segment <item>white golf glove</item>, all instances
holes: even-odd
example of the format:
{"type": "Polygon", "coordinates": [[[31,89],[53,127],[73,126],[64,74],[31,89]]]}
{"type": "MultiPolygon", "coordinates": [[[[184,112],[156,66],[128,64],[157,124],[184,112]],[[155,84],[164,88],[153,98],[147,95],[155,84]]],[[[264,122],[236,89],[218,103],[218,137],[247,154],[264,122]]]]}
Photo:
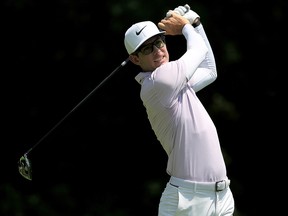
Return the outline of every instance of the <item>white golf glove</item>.
{"type": "MultiPolygon", "coordinates": [[[[173,11],[177,13],[182,16],[183,16],[188,19],[191,24],[193,24],[195,22],[196,18],[200,18],[200,16],[195,12],[191,10],[189,5],[187,4],[184,6],[180,6],[176,7],[173,11]]],[[[171,10],[166,13],[166,17],[167,17],[171,16],[171,12],[172,12],[171,10]]]]}

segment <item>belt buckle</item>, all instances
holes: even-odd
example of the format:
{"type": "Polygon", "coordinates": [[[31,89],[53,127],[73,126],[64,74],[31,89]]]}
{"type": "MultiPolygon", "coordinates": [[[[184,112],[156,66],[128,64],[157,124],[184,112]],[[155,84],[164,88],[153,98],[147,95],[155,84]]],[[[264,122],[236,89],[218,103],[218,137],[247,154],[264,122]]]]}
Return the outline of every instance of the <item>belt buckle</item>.
{"type": "Polygon", "coordinates": [[[224,180],[220,180],[222,181],[217,181],[215,184],[215,191],[218,192],[222,191],[227,188],[226,181],[224,180]],[[223,183],[224,181],[225,186],[223,187],[222,188],[220,184],[223,183]]]}

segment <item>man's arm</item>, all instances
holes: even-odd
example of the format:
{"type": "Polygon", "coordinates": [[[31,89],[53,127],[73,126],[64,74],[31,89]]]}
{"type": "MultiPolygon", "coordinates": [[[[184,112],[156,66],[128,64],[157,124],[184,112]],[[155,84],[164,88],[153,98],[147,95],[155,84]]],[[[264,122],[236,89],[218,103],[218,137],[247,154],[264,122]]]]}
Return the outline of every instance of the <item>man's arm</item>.
{"type": "Polygon", "coordinates": [[[205,32],[202,23],[195,28],[195,29],[201,36],[205,42],[206,45],[208,49],[208,52],[203,62],[202,61],[198,68],[193,75],[193,76],[189,81],[189,82],[194,90],[196,92],[202,89],[216,80],[217,76],[217,71],[216,64],[212,48],[211,47],[208,39],[205,32]]]}

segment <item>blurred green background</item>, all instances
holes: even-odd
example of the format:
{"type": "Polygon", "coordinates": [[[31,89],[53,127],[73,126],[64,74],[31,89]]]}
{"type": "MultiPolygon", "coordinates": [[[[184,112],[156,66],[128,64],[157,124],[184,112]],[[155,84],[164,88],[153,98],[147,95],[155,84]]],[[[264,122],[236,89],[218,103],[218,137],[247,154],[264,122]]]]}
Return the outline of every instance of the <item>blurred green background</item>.
{"type": "MultiPolygon", "coordinates": [[[[268,3],[245,0],[231,1],[169,1],[157,0],[151,1],[109,0],[105,1],[79,0],[38,1],[28,0],[4,0],[2,24],[2,151],[1,159],[2,171],[0,182],[0,216],[24,216],[28,215],[51,216],[157,216],[159,198],[168,178],[166,171],[166,155],[152,132],[139,96],[140,87],[134,78],[139,69],[129,63],[118,72],[73,113],[29,154],[33,169],[33,181],[28,181],[18,173],[17,162],[22,155],[35,144],[103,80],[128,57],[124,45],[124,32],[136,21],[150,20],[156,23],[163,18],[168,10],[187,3],[199,14],[213,49],[218,69],[218,80],[198,94],[217,126],[236,205],[235,216],[282,215],[282,201],[279,197],[285,172],[285,134],[286,114],[284,77],[286,61],[284,39],[288,38],[285,29],[287,22],[287,1],[276,0],[268,3]]],[[[166,37],[171,59],[179,57],[185,48],[185,42],[181,36],[166,37]]]]}

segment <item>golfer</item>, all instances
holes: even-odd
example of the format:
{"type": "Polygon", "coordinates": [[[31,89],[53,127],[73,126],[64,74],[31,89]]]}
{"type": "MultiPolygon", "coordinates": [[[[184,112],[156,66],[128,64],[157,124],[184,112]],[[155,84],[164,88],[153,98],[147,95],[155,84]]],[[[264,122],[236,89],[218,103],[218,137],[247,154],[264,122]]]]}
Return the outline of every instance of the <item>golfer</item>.
{"type": "Polygon", "coordinates": [[[233,215],[234,209],[234,198],[229,186],[230,182],[226,172],[226,167],[220,145],[216,128],[213,122],[198,97],[196,93],[214,81],[217,76],[216,65],[213,53],[198,14],[191,10],[180,15],[184,6],[180,6],[167,12],[167,17],[163,18],[157,25],[150,21],[144,21],[133,24],[125,33],[124,43],[131,62],[139,66],[141,70],[135,78],[141,86],[140,97],[146,110],[152,128],[157,138],[168,155],[167,172],[170,178],[161,196],[158,211],[158,216],[228,216],[233,215]],[[174,61],[169,61],[169,55],[165,41],[165,35],[183,35],[186,40],[186,50],[180,58],[174,61]]]}

